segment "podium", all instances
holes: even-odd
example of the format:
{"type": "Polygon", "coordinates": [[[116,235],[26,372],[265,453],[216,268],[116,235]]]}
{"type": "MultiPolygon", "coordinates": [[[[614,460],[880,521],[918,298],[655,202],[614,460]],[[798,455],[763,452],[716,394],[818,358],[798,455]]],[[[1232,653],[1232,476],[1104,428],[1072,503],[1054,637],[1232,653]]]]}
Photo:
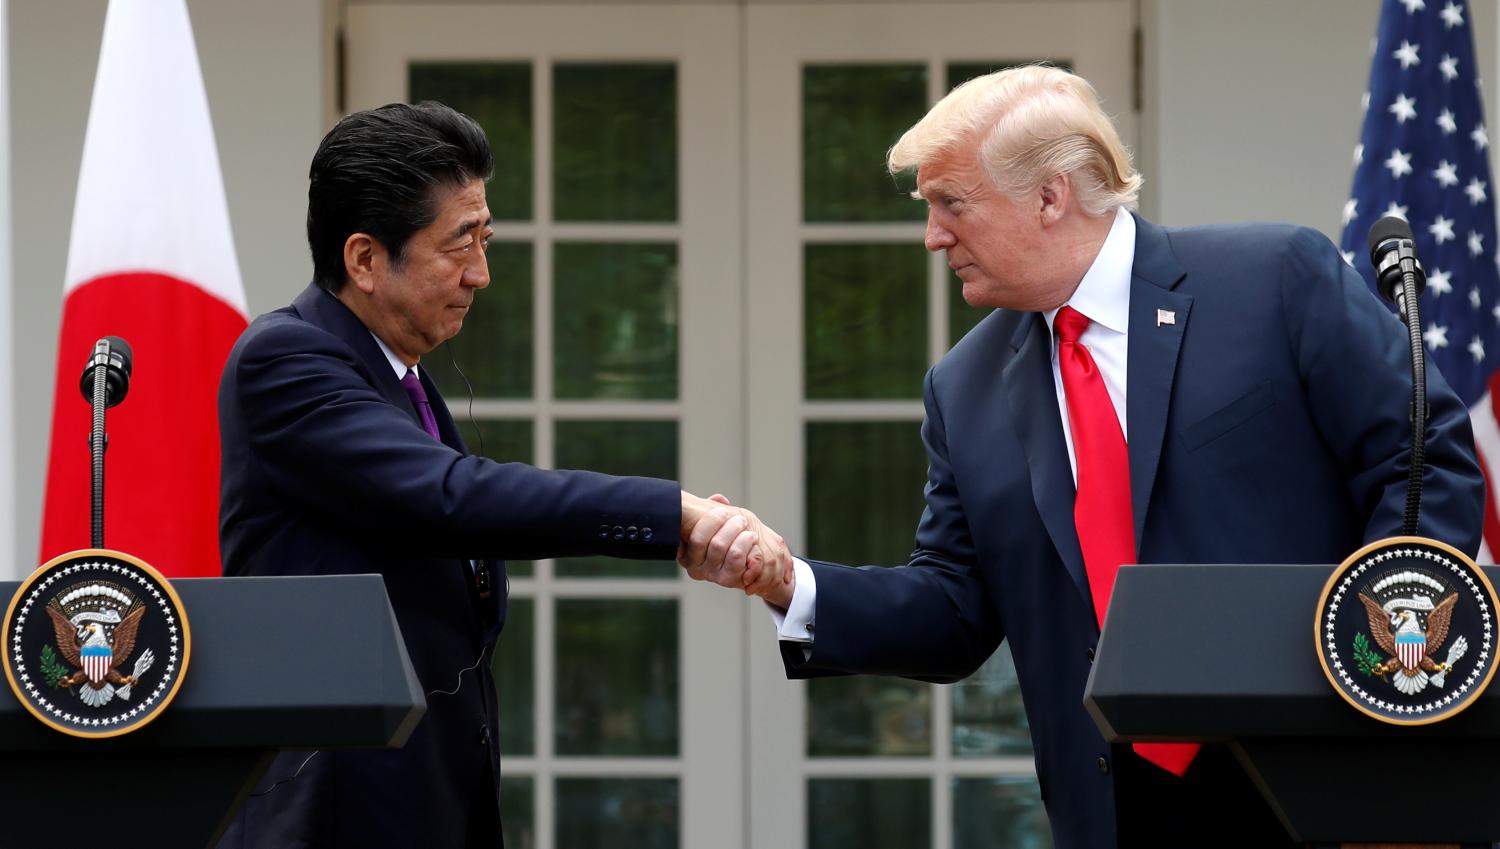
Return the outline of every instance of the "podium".
{"type": "MultiPolygon", "coordinates": [[[[1084,702],[1108,742],[1195,741],[1227,743],[1293,839],[1315,844],[1412,842],[1492,845],[1500,830],[1500,687],[1491,687],[1463,713],[1432,725],[1402,727],[1382,723],[1355,710],[1336,693],[1321,670],[1315,647],[1315,620],[1320,594],[1335,566],[1271,565],[1131,565],[1119,571],[1084,702]]],[[[1492,582],[1500,580],[1500,567],[1481,567],[1492,582]]]]}
{"type": "MultiPolygon", "coordinates": [[[[0,847],[64,846],[82,842],[112,847],[212,847],[280,750],[401,747],[425,712],[425,699],[408,657],[381,578],[377,575],[329,576],[176,579],[172,583],[188,614],[193,644],[190,665],[175,701],[152,724],[121,737],[92,740],[70,737],[43,725],[19,704],[8,687],[0,691],[0,847]]],[[[10,600],[19,582],[0,582],[0,599],[10,600]]]]}

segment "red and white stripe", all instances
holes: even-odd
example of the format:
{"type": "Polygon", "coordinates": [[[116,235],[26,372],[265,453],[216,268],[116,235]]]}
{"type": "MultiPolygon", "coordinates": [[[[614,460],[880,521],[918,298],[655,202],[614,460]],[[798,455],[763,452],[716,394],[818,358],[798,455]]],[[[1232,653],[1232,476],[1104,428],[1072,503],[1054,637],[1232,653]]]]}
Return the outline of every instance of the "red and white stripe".
{"type": "Polygon", "coordinates": [[[1500,507],[1496,501],[1496,484],[1500,482],[1500,408],[1497,404],[1497,387],[1500,383],[1500,371],[1490,378],[1489,390],[1470,410],[1470,417],[1481,466],[1486,482],[1486,499],[1483,528],[1483,542],[1477,560],[1481,563],[1494,563],[1493,552],[1500,551],[1500,507]]]}
{"type": "Polygon", "coordinates": [[[170,576],[219,574],[217,533],[219,467],[216,386],[229,350],[248,320],[206,95],[184,0],[110,0],[80,170],[65,280],[41,560],[89,545],[89,406],[78,390],[79,375],[96,338],[119,335],[134,348],[134,373],[126,402],[110,410],[106,508],[106,545],[141,557],[170,576]]]}
{"type": "Polygon", "coordinates": [[[83,667],[89,682],[97,685],[104,681],[109,671],[112,655],[100,654],[98,655],[87,655],[83,657],[83,667]]]}
{"type": "Polygon", "coordinates": [[[1397,646],[1399,659],[1407,669],[1416,670],[1425,655],[1425,641],[1423,642],[1400,642],[1397,646]]]}

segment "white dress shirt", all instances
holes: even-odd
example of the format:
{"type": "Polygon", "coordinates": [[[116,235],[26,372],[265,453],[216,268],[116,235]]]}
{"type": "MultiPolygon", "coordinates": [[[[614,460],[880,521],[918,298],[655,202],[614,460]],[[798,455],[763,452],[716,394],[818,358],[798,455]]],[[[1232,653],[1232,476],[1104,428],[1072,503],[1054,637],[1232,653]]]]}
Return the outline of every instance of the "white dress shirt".
{"type": "MultiPolygon", "coordinates": [[[[1108,237],[1067,304],[1091,320],[1079,340],[1090,353],[1099,369],[1127,440],[1126,422],[1128,329],[1131,272],[1133,267],[1136,224],[1130,212],[1118,207],[1108,237]]],[[[813,641],[816,587],[812,569],[801,558],[793,558],[795,581],[793,597],[786,611],[767,604],[781,640],[809,643],[813,641]]],[[[1061,423],[1075,485],[1077,477],[1076,459],[1058,359],[1058,346],[1053,321],[1061,307],[1043,313],[1051,339],[1051,362],[1061,423]]]]}
{"type": "Polygon", "coordinates": [[[371,336],[375,340],[381,351],[386,357],[399,381],[403,378],[408,370],[417,373],[417,366],[413,366],[409,369],[381,339],[371,331],[371,336]]]}

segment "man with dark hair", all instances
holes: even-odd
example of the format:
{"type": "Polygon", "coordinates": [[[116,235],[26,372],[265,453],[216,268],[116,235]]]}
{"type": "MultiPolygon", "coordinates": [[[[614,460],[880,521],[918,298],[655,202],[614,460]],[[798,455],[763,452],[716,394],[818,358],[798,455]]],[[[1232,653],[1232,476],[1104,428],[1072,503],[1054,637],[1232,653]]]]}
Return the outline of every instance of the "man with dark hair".
{"type": "MultiPolygon", "coordinates": [[[[381,574],[429,709],[402,750],[287,754],[280,756],[222,841],[223,847],[499,847],[497,708],[488,659],[507,612],[504,559],[586,555],[670,559],[677,553],[680,535],[707,512],[735,510],[682,492],[675,482],[574,471],[547,471],[470,455],[436,388],[417,361],[458,332],[476,293],[490,283],[484,249],[492,229],[484,190],[493,162],[484,134],[471,119],[439,103],[395,104],[346,117],[323,139],[310,168],[308,228],[316,279],[290,306],[257,318],[233,347],[222,379],[219,400],[222,449],[221,546],[225,575],[381,574]]],[[[778,539],[757,536],[753,514],[734,517],[736,553],[783,563],[778,539]]],[[[780,568],[754,568],[723,582],[773,581],[780,568]]]]}
{"type": "Polygon", "coordinates": [[[370,234],[398,259],[404,258],[407,243],[414,233],[432,223],[439,209],[431,190],[436,185],[459,186],[473,182],[484,183],[492,176],[494,164],[489,144],[480,127],[469,118],[439,103],[428,102],[415,105],[395,104],[349,116],[322,140],[311,164],[307,229],[314,267],[314,282],[336,295],[347,279],[344,251],[348,236],[360,232],[370,234]]]}

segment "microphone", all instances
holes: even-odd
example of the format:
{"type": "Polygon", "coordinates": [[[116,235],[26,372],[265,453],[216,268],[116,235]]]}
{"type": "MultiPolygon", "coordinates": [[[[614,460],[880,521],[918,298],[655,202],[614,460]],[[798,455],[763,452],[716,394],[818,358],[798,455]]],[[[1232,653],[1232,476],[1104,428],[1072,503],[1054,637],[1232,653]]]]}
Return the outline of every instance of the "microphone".
{"type": "Polygon", "coordinates": [[[1408,309],[1408,294],[1413,305],[1425,289],[1425,273],[1415,254],[1414,237],[1407,221],[1394,216],[1387,216],[1376,222],[1368,234],[1371,263],[1375,270],[1377,289],[1384,298],[1396,304],[1401,315],[1405,319],[1408,309]]]}
{"type": "Polygon", "coordinates": [[[132,368],[132,352],[128,343],[116,336],[109,336],[97,340],[83,372],[80,382],[80,389],[86,400],[93,401],[95,373],[99,368],[105,368],[106,392],[106,407],[113,407],[123,401],[128,391],[132,368]]]}
{"type": "Polygon", "coordinates": [[[1376,273],[1377,288],[1382,296],[1396,304],[1402,321],[1406,326],[1412,372],[1412,404],[1411,409],[1412,439],[1402,535],[1409,536],[1417,535],[1425,464],[1425,431],[1429,415],[1425,367],[1425,350],[1420,317],[1419,298],[1425,286],[1425,274],[1416,256],[1412,231],[1406,220],[1388,215],[1376,222],[1369,232],[1370,257],[1376,273]]]}

